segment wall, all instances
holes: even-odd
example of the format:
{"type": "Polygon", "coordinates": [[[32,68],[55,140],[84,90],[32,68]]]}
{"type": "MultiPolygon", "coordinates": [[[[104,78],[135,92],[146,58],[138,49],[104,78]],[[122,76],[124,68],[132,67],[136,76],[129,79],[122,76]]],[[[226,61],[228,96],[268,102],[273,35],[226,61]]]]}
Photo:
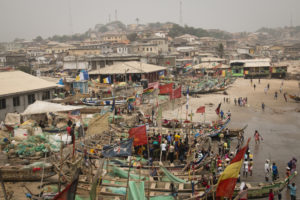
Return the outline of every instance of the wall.
{"type": "MultiPolygon", "coordinates": [[[[6,97],[6,109],[1,109],[0,112],[0,121],[4,121],[5,117],[7,113],[11,113],[16,112],[21,113],[27,108],[28,104],[28,95],[34,93],[28,93],[24,94],[21,94],[13,96],[6,97]],[[20,100],[20,105],[15,107],[13,105],[13,97],[17,97],[18,95],[20,100]]],[[[48,89],[50,90],[45,90],[34,92],[36,101],[37,100],[42,100],[42,98],[43,92],[48,91],[50,91],[50,99],[52,99],[55,91],[55,89],[48,89]]],[[[1,99],[3,99],[2,97],[1,99]]]]}

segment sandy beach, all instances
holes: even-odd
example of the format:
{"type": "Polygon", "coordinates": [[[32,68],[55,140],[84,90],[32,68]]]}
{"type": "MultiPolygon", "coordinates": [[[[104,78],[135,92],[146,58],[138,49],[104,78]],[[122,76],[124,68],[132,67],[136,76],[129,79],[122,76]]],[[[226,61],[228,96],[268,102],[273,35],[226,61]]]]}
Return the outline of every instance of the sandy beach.
{"type": "MultiPolygon", "coordinates": [[[[221,109],[226,113],[229,109],[232,114],[232,119],[228,128],[240,128],[247,124],[249,125],[245,131],[245,138],[251,138],[250,149],[254,156],[253,176],[246,179],[242,177],[242,181],[255,182],[264,182],[264,165],[266,158],[277,164],[279,170],[280,178],[285,177],[285,168],[289,160],[294,156],[300,161],[300,146],[298,141],[300,140],[300,104],[296,102],[288,97],[288,102],[285,102],[283,95],[284,91],[290,94],[299,94],[298,82],[291,80],[283,82],[283,90],[281,94],[279,91],[282,80],[276,79],[261,79],[260,85],[257,78],[253,80],[253,84],[257,84],[255,91],[249,79],[237,79],[233,85],[227,90],[228,95],[218,94],[212,94],[202,95],[198,98],[190,97],[189,104],[189,113],[194,112],[193,121],[204,121],[204,115],[200,114],[195,114],[196,109],[201,106],[206,106],[206,121],[217,120],[218,116],[216,115],[215,110],[219,103],[222,103],[221,109]],[[239,97],[248,97],[248,105],[242,107],[234,105],[234,99],[239,97]],[[255,145],[253,136],[255,130],[258,130],[264,139],[260,145],[255,145]],[[266,95],[264,89],[269,82],[271,88],[266,95]],[[230,103],[224,103],[223,98],[230,98],[230,103]],[[261,108],[262,101],[266,106],[264,113],[261,108]],[[278,93],[278,99],[274,100],[274,94],[276,90],[278,93]],[[212,102],[213,106],[207,106],[212,102]]],[[[185,119],[186,115],[185,104],[180,108],[163,112],[164,117],[170,119],[170,118],[185,119]]],[[[299,175],[294,181],[299,185],[300,183],[299,175]]],[[[285,190],[282,194],[284,199],[288,199],[285,195],[285,190]]]]}

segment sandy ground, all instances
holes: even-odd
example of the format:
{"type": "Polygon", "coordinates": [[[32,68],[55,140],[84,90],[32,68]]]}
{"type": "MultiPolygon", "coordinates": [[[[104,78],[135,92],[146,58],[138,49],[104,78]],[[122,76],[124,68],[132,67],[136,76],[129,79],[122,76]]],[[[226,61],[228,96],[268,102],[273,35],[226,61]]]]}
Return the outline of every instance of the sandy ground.
{"type": "MultiPolygon", "coordinates": [[[[240,128],[248,123],[248,127],[245,131],[245,138],[251,137],[250,149],[254,156],[253,176],[243,180],[251,182],[264,182],[264,163],[266,159],[269,159],[277,164],[281,178],[285,177],[285,168],[288,162],[292,157],[296,157],[300,161],[300,147],[299,143],[300,139],[300,113],[295,110],[300,109],[300,105],[289,98],[285,103],[283,95],[279,93],[279,89],[282,81],[274,79],[262,79],[260,85],[257,80],[253,80],[257,87],[255,91],[249,80],[239,79],[227,90],[228,95],[218,94],[211,94],[203,95],[199,98],[190,98],[189,103],[189,112],[195,112],[198,107],[206,105],[206,121],[215,120],[218,118],[215,112],[218,103],[222,102],[221,109],[226,113],[229,109],[232,114],[232,119],[229,125],[230,128],[240,128]],[[240,97],[248,97],[248,105],[244,107],[235,106],[233,99],[240,97]],[[255,130],[259,131],[265,140],[259,145],[255,145],[253,135],[255,130]],[[271,88],[266,95],[264,89],[269,82],[271,88]],[[224,103],[223,100],[224,97],[230,98],[230,103],[224,103]],[[278,99],[274,99],[274,92],[278,90],[278,99]],[[266,106],[264,113],[261,108],[262,101],[266,106]],[[210,107],[207,105],[212,102],[214,105],[210,107]]],[[[182,108],[167,111],[163,113],[164,117],[170,119],[170,118],[185,119],[186,115],[186,107],[182,105],[182,108]]],[[[298,81],[284,81],[283,86],[283,92],[294,94],[299,94],[298,81]]],[[[201,114],[194,114],[193,121],[203,121],[205,117],[201,114]]],[[[294,180],[300,188],[300,178],[299,176],[294,180]]],[[[282,194],[284,199],[290,199],[286,194],[286,190],[282,194]]],[[[298,189],[297,193],[300,197],[300,192],[298,189]]]]}
{"type": "MultiPolygon", "coordinates": [[[[300,161],[300,112],[296,112],[296,109],[300,109],[300,103],[296,103],[292,100],[288,98],[288,102],[284,101],[283,95],[279,93],[279,89],[281,84],[281,80],[271,79],[262,79],[260,85],[256,79],[252,81],[257,85],[255,92],[249,81],[251,80],[239,79],[227,90],[228,95],[218,94],[212,94],[202,95],[198,98],[189,97],[189,113],[193,112],[193,122],[204,121],[204,115],[195,113],[197,108],[204,105],[206,106],[206,111],[205,118],[206,122],[213,120],[217,120],[217,116],[215,110],[218,104],[222,102],[221,109],[226,113],[229,109],[232,114],[232,119],[229,125],[230,128],[240,128],[248,123],[248,127],[245,131],[245,138],[251,137],[250,149],[254,156],[254,161],[253,176],[246,179],[241,179],[251,182],[264,182],[264,165],[265,159],[269,159],[277,164],[281,178],[285,176],[285,168],[288,162],[292,157],[296,157],[300,161]],[[240,97],[248,97],[248,105],[244,107],[235,106],[233,99],[240,97]],[[253,135],[255,130],[259,131],[265,140],[259,145],[255,145],[253,135]],[[269,82],[270,88],[268,95],[264,94],[264,89],[269,82]],[[266,108],[264,112],[260,109],[262,101],[266,104],[266,108]],[[278,90],[279,96],[277,100],[274,100],[274,92],[278,90]],[[230,98],[230,103],[224,103],[223,100],[224,97],[230,98]],[[211,106],[207,105],[210,103],[214,104],[211,106]]],[[[184,105],[173,110],[163,110],[163,118],[174,119],[172,118],[182,119],[186,119],[186,106],[184,105]]],[[[9,191],[13,190],[15,194],[13,199],[26,199],[20,183],[12,184],[7,182],[6,186],[9,191]]],[[[294,94],[299,94],[298,81],[284,81],[283,92],[294,94]]],[[[37,183],[24,183],[31,189],[36,192],[37,183]]],[[[300,176],[295,179],[296,184],[300,187],[300,176]]],[[[284,190],[283,195],[283,200],[289,199],[284,190]]],[[[300,197],[300,189],[296,192],[300,197]]]]}

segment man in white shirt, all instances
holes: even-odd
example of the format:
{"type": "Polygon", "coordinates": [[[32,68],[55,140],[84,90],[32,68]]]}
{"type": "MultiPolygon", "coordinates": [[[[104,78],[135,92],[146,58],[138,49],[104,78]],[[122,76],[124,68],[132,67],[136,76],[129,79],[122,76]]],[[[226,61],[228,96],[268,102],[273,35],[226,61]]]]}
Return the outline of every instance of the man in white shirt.
{"type": "Polygon", "coordinates": [[[266,160],[264,168],[265,174],[265,179],[268,183],[270,172],[270,167],[269,160],[266,160]]]}
{"type": "Polygon", "coordinates": [[[164,143],[161,143],[160,148],[161,146],[162,156],[162,161],[165,161],[166,159],[166,149],[167,145],[165,141],[164,143]]]}

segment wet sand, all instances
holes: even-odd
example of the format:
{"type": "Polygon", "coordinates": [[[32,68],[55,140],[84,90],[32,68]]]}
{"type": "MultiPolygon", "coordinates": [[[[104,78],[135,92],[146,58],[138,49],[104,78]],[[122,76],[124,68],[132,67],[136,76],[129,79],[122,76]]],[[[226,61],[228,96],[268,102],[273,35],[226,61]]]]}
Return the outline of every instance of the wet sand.
{"type": "MultiPolygon", "coordinates": [[[[297,103],[288,97],[288,102],[284,101],[283,94],[280,94],[279,89],[282,81],[275,79],[262,79],[259,85],[257,79],[252,80],[257,86],[255,92],[249,80],[239,79],[227,90],[228,95],[218,94],[213,94],[201,95],[200,98],[190,98],[189,105],[189,114],[191,111],[195,112],[198,107],[206,105],[206,121],[217,120],[218,118],[215,112],[218,103],[222,102],[221,109],[226,113],[229,109],[232,114],[232,119],[229,125],[230,128],[240,128],[247,124],[249,125],[245,131],[245,139],[251,137],[250,150],[254,157],[253,176],[246,179],[242,177],[242,181],[257,182],[264,182],[264,165],[266,158],[277,164],[281,179],[285,177],[285,169],[289,160],[293,157],[297,158],[300,165],[300,112],[296,112],[296,109],[300,109],[300,103],[297,103]],[[235,106],[233,99],[239,97],[248,97],[248,103],[245,107],[235,106]],[[264,139],[259,145],[255,145],[253,134],[255,130],[258,130],[264,139]],[[269,82],[271,88],[266,95],[264,89],[269,82]],[[262,111],[261,106],[262,101],[266,104],[265,112],[262,111]],[[223,100],[224,97],[230,98],[230,103],[224,103],[223,100]],[[274,94],[276,90],[278,93],[278,99],[274,100],[274,94]],[[213,103],[213,106],[208,107],[208,103],[213,103]]],[[[165,118],[170,118],[185,119],[185,105],[181,108],[165,112],[163,114],[165,118]]],[[[298,81],[284,81],[283,87],[283,91],[292,94],[299,94],[298,81]]],[[[203,121],[205,117],[201,114],[194,114],[193,121],[203,121]]],[[[300,186],[300,177],[298,176],[293,180],[299,188],[300,186]]],[[[282,199],[290,199],[285,195],[286,191],[282,191],[282,199]]],[[[300,192],[298,189],[297,193],[300,197],[300,192]]]]}

